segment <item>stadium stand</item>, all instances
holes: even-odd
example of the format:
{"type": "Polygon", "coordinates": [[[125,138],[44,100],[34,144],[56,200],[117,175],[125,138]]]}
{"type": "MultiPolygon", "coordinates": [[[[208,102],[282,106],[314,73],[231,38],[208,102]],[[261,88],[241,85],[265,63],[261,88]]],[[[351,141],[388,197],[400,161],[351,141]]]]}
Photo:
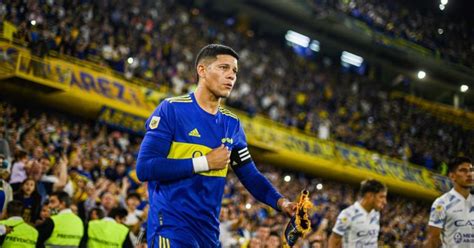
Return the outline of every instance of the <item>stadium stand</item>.
{"type": "MultiPolygon", "coordinates": [[[[238,83],[226,105],[245,111],[251,117],[262,115],[291,129],[296,129],[323,140],[335,140],[351,145],[358,146],[431,169],[441,171],[449,157],[474,153],[474,128],[439,114],[436,110],[429,111],[418,101],[389,92],[374,86],[377,82],[367,76],[340,73],[337,67],[320,60],[310,63],[280,45],[247,31],[239,32],[239,27],[220,24],[206,17],[197,9],[179,5],[173,0],[136,2],[107,0],[101,1],[8,1],[0,3],[0,18],[14,24],[16,30],[12,38],[39,58],[54,57],[86,67],[107,68],[102,72],[130,80],[138,78],[163,88],[173,95],[189,92],[194,87],[193,56],[198,48],[209,42],[226,43],[239,51],[242,59],[238,83]],[[271,54],[262,52],[272,50],[271,54]]],[[[0,105],[0,138],[8,140],[12,157],[9,183],[17,190],[13,197],[23,201],[25,209],[24,218],[34,224],[42,223],[49,214],[46,203],[49,194],[56,190],[65,190],[73,199],[74,209],[84,221],[94,219],[101,211],[106,213],[116,206],[123,206],[128,212],[126,223],[132,231],[134,243],[139,246],[146,228],[148,205],[147,184],[139,183],[135,170],[135,160],[142,136],[67,113],[61,113],[43,106],[29,106],[22,103],[1,100],[0,105]],[[22,183],[32,178],[36,184],[33,193],[26,192],[22,183]]],[[[221,218],[221,236],[224,247],[275,247],[270,238],[274,233],[281,234],[288,220],[282,215],[255,201],[231,172],[227,179],[221,218]]],[[[309,188],[316,209],[312,216],[313,230],[307,238],[299,242],[298,247],[325,247],[338,212],[354,202],[357,190],[354,185],[277,169],[265,161],[260,168],[278,189],[286,195],[296,196],[301,188],[309,188]],[[289,183],[282,179],[289,175],[289,183]]],[[[419,247],[426,237],[429,202],[389,194],[389,204],[382,214],[380,246],[389,247],[405,246],[419,247]]],[[[374,28],[402,36],[435,50],[441,50],[442,57],[461,57],[462,63],[472,66],[470,52],[459,56],[459,51],[466,51],[465,45],[452,44],[448,50],[440,48],[438,40],[418,29],[432,20],[424,18],[411,29],[392,30],[393,23],[378,23],[379,19],[385,19],[383,9],[391,6],[376,7],[379,1],[357,2],[352,7],[337,5],[333,8],[353,16],[357,5],[364,16],[376,12],[374,28]]],[[[445,31],[463,36],[462,25],[445,31]]],[[[411,21],[394,17],[397,23],[411,21]]],[[[2,56],[2,64],[9,64],[2,56]]],[[[316,0],[315,11],[320,7],[316,0]]]]}
{"type": "Polygon", "coordinates": [[[391,98],[389,93],[381,89],[374,90],[376,83],[368,77],[339,73],[336,65],[329,66],[323,60],[312,64],[292,53],[290,49],[281,49],[280,45],[262,38],[248,37],[246,33],[238,32],[238,27],[230,27],[209,20],[196,9],[191,9],[168,2],[136,4],[120,1],[112,6],[111,2],[91,3],[86,1],[73,8],[69,3],[52,2],[45,7],[34,3],[5,3],[3,16],[18,26],[18,38],[23,38],[31,50],[40,57],[50,52],[57,56],[71,56],[108,66],[128,78],[137,77],[168,87],[175,94],[186,93],[194,87],[195,76],[188,65],[192,63],[194,51],[209,41],[227,43],[242,53],[242,62],[239,83],[229,101],[229,105],[253,114],[263,114],[274,120],[325,138],[331,138],[350,144],[360,146],[436,170],[451,157],[462,154],[472,154],[474,147],[472,143],[473,129],[450,126],[435,116],[403,101],[391,98]],[[262,54],[263,50],[273,50],[272,54],[262,54]],[[27,20],[36,20],[33,25],[27,20]],[[179,33],[172,30],[184,30],[179,33]],[[193,37],[203,37],[197,40],[193,37]]]}
{"type": "Polygon", "coordinates": [[[312,1],[306,1],[313,9],[317,16],[324,15],[327,11],[331,10],[343,13],[349,16],[362,21],[374,30],[395,37],[400,37],[429,49],[433,54],[442,59],[465,65],[471,68],[474,65],[470,55],[474,51],[470,43],[474,39],[472,32],[468,32],[468,27],[472,25],[471,20],[465,19],[452,20],[452,18],[446,18],[443,12],[438,9],[428,8],[421,10],[406,2],[401,1],[389,2],[379,0],[367,1],[323,1],[316,0],[312,1]]]}

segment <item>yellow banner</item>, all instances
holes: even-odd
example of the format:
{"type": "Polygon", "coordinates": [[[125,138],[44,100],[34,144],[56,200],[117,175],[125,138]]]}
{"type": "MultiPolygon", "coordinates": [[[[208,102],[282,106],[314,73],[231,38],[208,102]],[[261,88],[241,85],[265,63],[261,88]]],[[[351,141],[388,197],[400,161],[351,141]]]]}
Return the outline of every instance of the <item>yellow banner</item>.
{"type": "Polygon", "coordinates": [[[17,32],[17,30],[16,26],[11,23],[7,21],[3,21],[3,37],[9,40],[13,40],[13,34],[17,32]]]}
{"type": "MultiPolygon", "coordinates": [[[[101,72],[103,68],[97,71],[89,66],[81,66],[75,63],[55,58],[40,58],[32,56],[28,51],[7,43],[0,42],[0,49],[8,54],[9,61],[4,61],[4,67],[8,65],[14,70],[14,76],[44,86],[45,91],[39,91],[31,97],[37,100],[59,106],[69,111],[95,118],[110,125],[136,132],[141,133],[145,119],[154,109],[165,94],[146,87],[130,83],[123,79],[116,76],[101,72]]],[[[28,93],[30,87],[24,87],[21,92],[28,93]]]]}
{"type": "Polygon", "coordinates": [[[102,106],[107,106],[111,108],[116,109],[138,116],[143,116],[147,115],[153,110],[156,105],[156,97],[150,97],[157,92],[150,92],[147,88],[129,83],[122,79],[113,76],[100,73],[88,68],[83,68],[77,65],[62,60],[49,58],[43,59],[32,57],[27,54],[20,53],[16,70],[16,75],[22,78],[59,90],[58,94],[65,93],[97,104],[97,112],[101,110],[102,106]]]}

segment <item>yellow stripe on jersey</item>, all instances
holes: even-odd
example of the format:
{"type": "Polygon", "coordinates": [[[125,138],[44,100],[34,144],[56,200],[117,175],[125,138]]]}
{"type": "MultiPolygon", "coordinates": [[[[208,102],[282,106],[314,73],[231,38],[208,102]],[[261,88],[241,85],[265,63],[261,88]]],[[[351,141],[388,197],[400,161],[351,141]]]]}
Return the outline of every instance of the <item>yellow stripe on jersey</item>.
{"type": "Polygon", "coordinates": [[[165,99],[167,101],[171,103],[177,102],[180,103],[189,103],[193,102],[191,96],[189,95],[185,95],[181,96],[173,97],[165,99]]]}
{"type": "Polygon", "coordinates": [[[170,242],[168,238],[166,238],[166,243],[168,248],[170,248],[170,242]]]}
{"type": "Polygon", "coordinates": [[[190,100],[170,100],[167,102],[172,103],[191,103],[194,101],[190,100]]]}
{"type": "Polygon", "coordinates": [[[169,101],[169,103],[192,103],[192,101],[169,101]]]}
{"type": "Polygon", "coordinates": [[[235,114],[228,110],[222,107],[219,107],[219,111],[223,114],[229,116],[233,118],[238,119],[238,118],[235,114]]]}
{"type": "Polygon", "coordinates": [[[186,99],[191,100],[191,96],[189,95],[184,95],[182,96],[171,97],[164,99],[167,100],[179,100],[186,99]]]}
{"type": "MultiPolygon", "coordinates": [[[[211,151],[212,149],[206,146],[197,144],[178,142],[172,142],[172,144],[167,158],[172,159],[183,159],[199,157],[205,155],[211,151]]],[[[220,170],[213,170],[205,172],[201,172],[198,174],[205,176],[226,177],[227,173],[228,167],[220,170]]]]}

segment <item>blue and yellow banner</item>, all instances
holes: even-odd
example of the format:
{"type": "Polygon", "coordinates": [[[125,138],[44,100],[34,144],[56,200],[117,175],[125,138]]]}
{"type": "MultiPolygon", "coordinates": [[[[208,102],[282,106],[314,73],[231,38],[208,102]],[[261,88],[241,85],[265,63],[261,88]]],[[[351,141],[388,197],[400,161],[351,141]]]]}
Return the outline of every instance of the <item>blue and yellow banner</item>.
{"type": "Polygon", "coordinates": [[[97,118],[100,123],[104,123],[116,128],[121,129],[138,134],[144,135],[145,131],[144,126],[146,119],[142,117],[133,115],[110,107],[104,106],[101,110],[97,118]]]}

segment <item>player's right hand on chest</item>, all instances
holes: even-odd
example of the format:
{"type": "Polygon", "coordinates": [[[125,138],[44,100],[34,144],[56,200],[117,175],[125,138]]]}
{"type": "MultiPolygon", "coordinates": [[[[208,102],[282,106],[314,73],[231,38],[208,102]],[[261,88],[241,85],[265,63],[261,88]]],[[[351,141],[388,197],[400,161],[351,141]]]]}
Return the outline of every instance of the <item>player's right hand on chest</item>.
{"type": "Polygon", "coordinates": [[[224,145],[222,143],[219,147],[214,149],[206,155],[206,157],[208,164],[210,170],[218,170],[223,169],[230,163],[230,159],[231,151],[224,145]]]}

